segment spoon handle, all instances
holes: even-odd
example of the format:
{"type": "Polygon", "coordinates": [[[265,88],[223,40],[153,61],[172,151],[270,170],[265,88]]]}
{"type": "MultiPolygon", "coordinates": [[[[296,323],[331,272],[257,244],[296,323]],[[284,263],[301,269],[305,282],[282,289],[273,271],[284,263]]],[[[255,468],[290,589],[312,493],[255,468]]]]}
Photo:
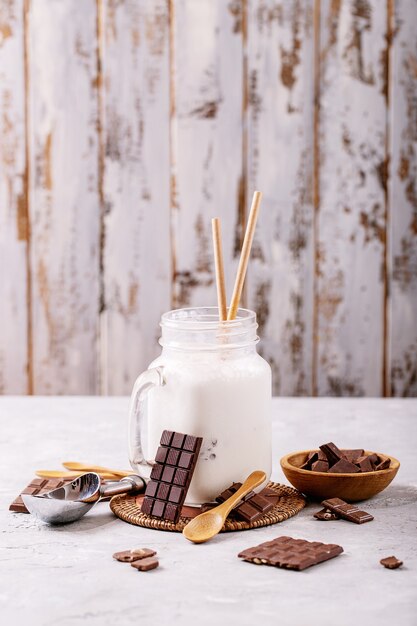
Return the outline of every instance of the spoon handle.
{"type": "Polygon", "coordinates": [[[266,480],[266,474],[262,471],[258,470],[251,473],[238,490],[234,494],[218,507],[215,510],[226,518],[230,512],[239,502],[247,494],[266,480]]]}
{"type": "Polygon", "coordinates": [[[105,467],[76,462],[62,462],[63,466],[68,470],[75,471],[81,471],[94,472],[102,474],[111,474],[115,476],[124,477],[130,476],[132,472],[130,471],[120,470],[107,468],[105,467]]]}

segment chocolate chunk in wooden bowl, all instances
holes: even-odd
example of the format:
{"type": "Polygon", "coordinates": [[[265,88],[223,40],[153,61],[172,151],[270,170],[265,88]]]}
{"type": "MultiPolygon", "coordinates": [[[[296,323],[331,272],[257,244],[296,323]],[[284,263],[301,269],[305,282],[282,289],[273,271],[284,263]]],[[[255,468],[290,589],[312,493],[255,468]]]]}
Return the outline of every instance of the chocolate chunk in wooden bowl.
{"type": "Polygon", "coordinates": [[[255,547],[244,550],[238,554],[238,557],[246,561],[259,565],[267,565],[300,571],[335,557],[343,552],[343,548],[336,544],[326,544],[319,542],[314,542],[283,536],[275,539],[263,543],[255,547]]]}
{"type": "Polygon", "coordinates": [[[328,468],[328,473],[358,473],[361,471],[358,466],[342,458],[328,468]]]}

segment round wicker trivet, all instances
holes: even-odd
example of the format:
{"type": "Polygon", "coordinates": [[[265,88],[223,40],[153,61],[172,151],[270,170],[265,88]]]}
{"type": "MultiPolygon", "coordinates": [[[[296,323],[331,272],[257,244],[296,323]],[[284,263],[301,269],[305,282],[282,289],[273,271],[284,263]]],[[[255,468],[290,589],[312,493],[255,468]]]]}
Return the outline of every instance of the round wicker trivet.
{"type": "MultiPolygon", "coordinates": [[[[121,519],[134,525],[161,530],[176,532],[181,532],[190,519],[200,513],[199,508],[183,507],[182,514],[177,524],[163,520],[153,518],[141,512],[140,507],[144,496],[133,496],[126,494],[122,494],[113,497],[110,503],[110,507],[114,514],[121,519]]],[[[297,514],[306,504],[305,498],[294,488],[271,482],[267,486],[276,491],[280,501],[271,510],[256,521],[252,523],[227,519],[221,532],[245,530],[271,525],[285,520],[297,514]]]]}

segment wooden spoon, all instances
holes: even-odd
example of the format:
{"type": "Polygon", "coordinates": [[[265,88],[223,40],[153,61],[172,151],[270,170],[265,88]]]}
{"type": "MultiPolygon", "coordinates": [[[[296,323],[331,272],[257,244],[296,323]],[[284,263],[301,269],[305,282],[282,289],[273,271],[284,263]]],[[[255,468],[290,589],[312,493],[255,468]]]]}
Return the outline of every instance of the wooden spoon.
{"type": "MultiPolygon", "coordinates": [[[[44,478],[50,479],[55,478],[60,479],[60,478],[64,479],[71,478],[71,479],[79,477],[81,474],[86,473],[84,470],[76,471],[54,470],[44,470],[36,470],[35,474],[39,477],[44,478]]],[[[101,472],[95,472],[98,473],[102,479],[108,480],[112,480],[117,481],[120,477],[120,476],[107,472],[101,472]]]]}
{"type": "Polygon", "coordinates": [[[133,470],[128,471],[122,470],[112,469],[104,467],[94,465],[90,465],[85,463],[73,462],[62,462],[63,466],[68,470],[74,471],[78,471],[93,472],[101,474],[111,474],[115,476],[123,478],[132,475],[133,470]]]}
{"type": "Polygon", "coordinates": [[[240,500],[251,491],[266,480],[266,474],[262,471],[253,471],[250,475],[233,495],[223,503],[215,508],[201,514],[194,518],[184,527],[183,534],[187,539],[195,543],[202,543],[207,541],[220,532],[229,513],[240,500]]]}

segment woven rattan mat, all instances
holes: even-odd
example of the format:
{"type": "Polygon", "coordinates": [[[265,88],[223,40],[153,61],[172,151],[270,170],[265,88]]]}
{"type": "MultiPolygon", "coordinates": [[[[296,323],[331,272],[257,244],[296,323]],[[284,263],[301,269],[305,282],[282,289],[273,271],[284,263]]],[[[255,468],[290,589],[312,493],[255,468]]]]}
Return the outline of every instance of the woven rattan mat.
{"type": "MultiPolygon", "coordinates": [[[[185,506],[182,510],[182,514],[177,524],[163,520],[153,518],[141,512],[140,508],[143,496],[133,496],[122,494],[113,497],[110,503],[110,507],[114,514],[121,519],[134,525],[161,530],[176,532],[181,532],[190,519],[200,513],[199,509],[185,506]]],[[[276,491],[279,499],[274,508],[253,523],[227,519],[221,532],[245,530],[271,525],[285,520],[297,514],[305,505],[305,498],[296,490],[290,487],[271,482],[267,486],[276,491]]]]}

